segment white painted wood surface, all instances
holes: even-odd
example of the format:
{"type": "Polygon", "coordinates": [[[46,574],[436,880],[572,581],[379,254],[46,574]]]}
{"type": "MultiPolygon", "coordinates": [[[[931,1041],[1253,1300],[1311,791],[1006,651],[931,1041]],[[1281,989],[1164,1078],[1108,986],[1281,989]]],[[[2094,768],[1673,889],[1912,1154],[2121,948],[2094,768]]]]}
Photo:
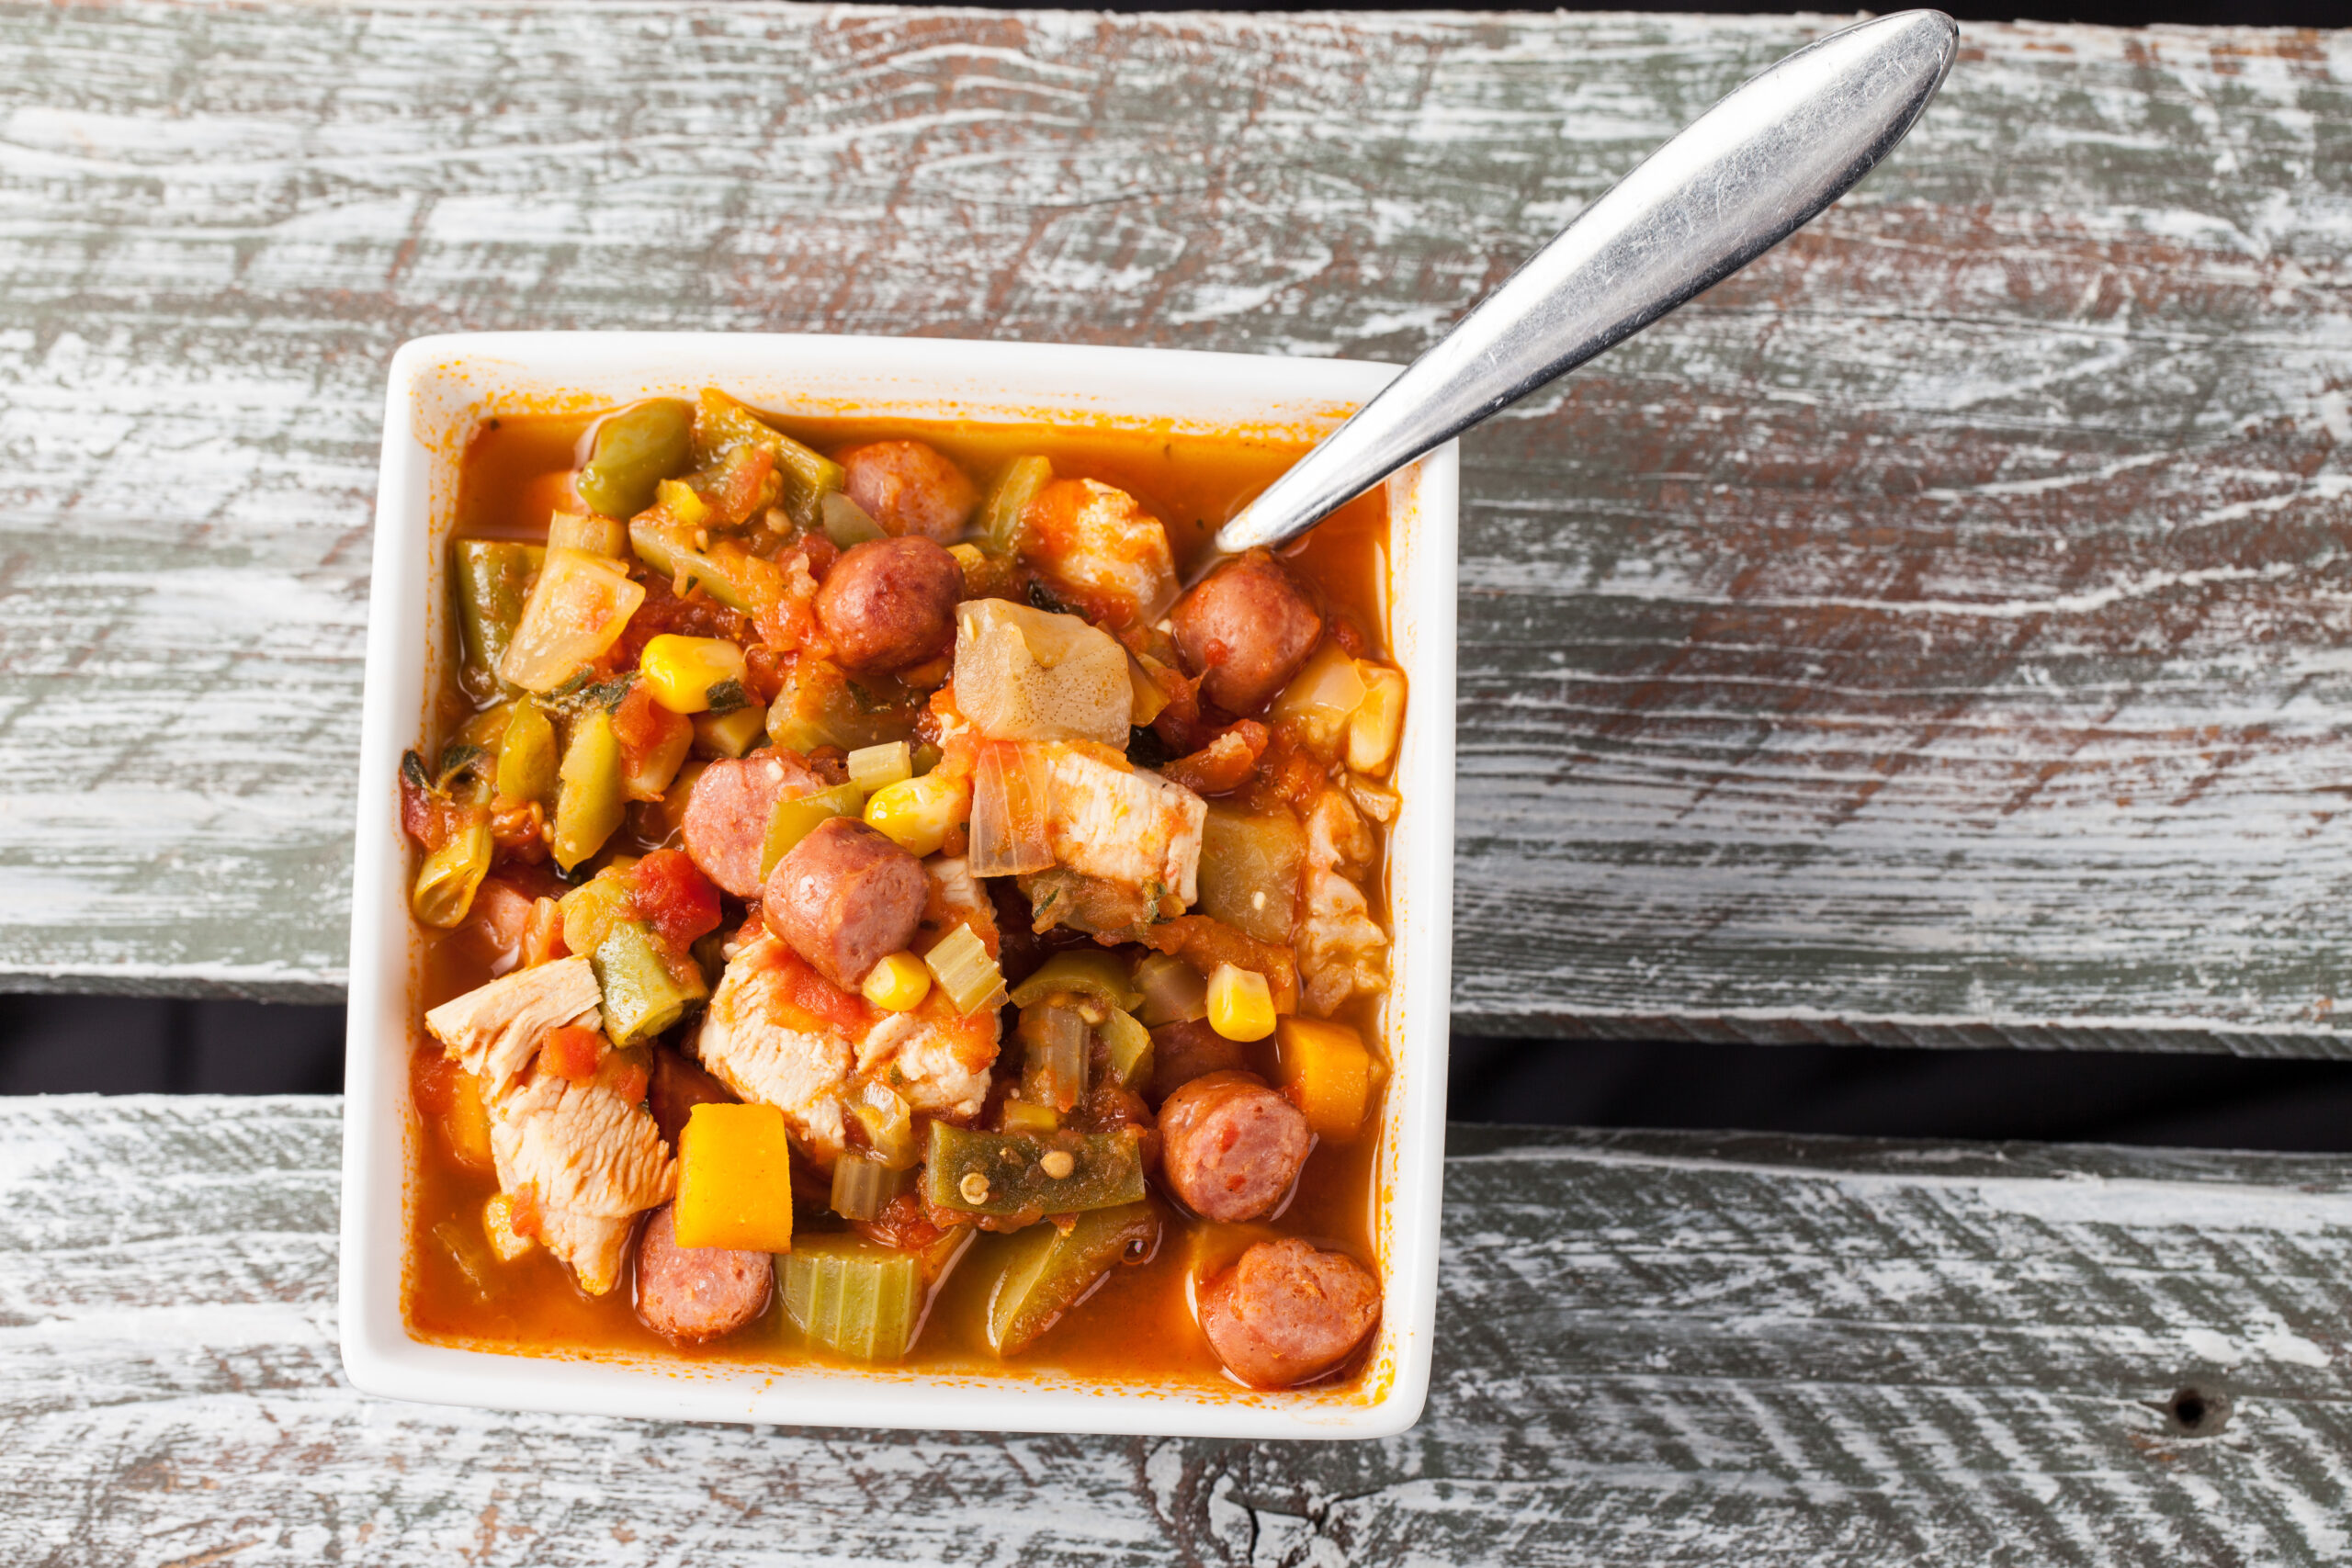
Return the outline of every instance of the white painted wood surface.
{"type": "Polygon", "coordinates": [[[2352,1272],[2352,1166],[2344,1159],[1458,1128],[1450,1173],[1438,1373],[1425,1420],[1396,1440],[1298,1445],[729,1428],[467,1412],[361,1399],[342,1383],[333,1338],[338,1104],[326,1099],[67,1099],[0,1101],[0,1561],[57,1568],[103,1564],[470,1562],[489,1565],[891,1562],[1329,1564],[1342,1562],[1825,1568],[2018,1562],[2146,1565],[2340,1562],[2352,1549],[2352,1351],[2342,1281],[2352,1272]],[[2185,1386],[2211,1402],[2201,1436],[2185,1435],[2168,1407],[2185,1386]]]}
{"type": "MultiPolygon", "coordinates": [[[[2335,816],[2352,778],[2345,634],[2352,623],[2352,34],[1970,27],[1952,81],[1910,142],[1847,202],[1779,254],[1472,439],[1465,455],[1456,1016],[1464,1029],[2333,1052],[2352,858],[2335,816]]],[[[367,536],[384,364],[402,338],[455,328],[653,326],[989,335],[1404,359],[1657,140],[1823,23],[1767,17],[1022,16],[744,5],[241,6],[114,4],[0,6],[0,981],[19,987],[333,996],[340,985],[367,536]]]]}

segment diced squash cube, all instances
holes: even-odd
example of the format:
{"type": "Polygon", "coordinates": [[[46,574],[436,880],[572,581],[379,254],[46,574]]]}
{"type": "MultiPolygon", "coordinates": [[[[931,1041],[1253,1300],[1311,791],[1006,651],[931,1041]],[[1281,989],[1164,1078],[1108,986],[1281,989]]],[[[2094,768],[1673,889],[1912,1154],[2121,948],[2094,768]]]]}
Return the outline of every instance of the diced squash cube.
{"type": "Polygon", "coordinates": [[[1294,1016],[1280,1019],[1277,1033],[1279,1076],[1285,1094],[1304,1111],[1312,1131],[1326,1141],[1346,1142],[1357,1136],[1367,1111],[1378,1065],[1354,1029],[1344,1024],[1294,1016]]]}
{"type": "Polygon", "coordinates": [[[765,710],[757,704],[749,704],[722,716],[702,711],[691,718],[695,745],[710,755],[740,759],[765,740],[765,710]]]}
{"type": "Polygon", "coordinates": [[[460,1163],[478,1170],[491,1169],[493,1160],[488,1116],[478,1075],[461,1070],[455,1075],[445,1126],[452,1151],[460,1163]]]}
{"type": "Polygon", "coordinates": [[[678,1186],[674,1213],[676,1241],[681,1247],[789,1253],[794,1234],[789,1144],[781,1111],[771,1105],[705,1103],[694,1106],[678,1140],[678,1186]]]}

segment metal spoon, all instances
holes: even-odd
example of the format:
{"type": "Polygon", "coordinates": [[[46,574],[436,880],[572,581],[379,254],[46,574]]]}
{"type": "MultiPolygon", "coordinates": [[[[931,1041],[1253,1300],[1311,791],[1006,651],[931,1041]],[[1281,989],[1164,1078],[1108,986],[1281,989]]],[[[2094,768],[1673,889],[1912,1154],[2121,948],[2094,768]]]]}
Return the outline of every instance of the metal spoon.
{"type": "Polygon", "coordinates": [[[1220,529],[1215,545],[1226,556],[1291,539],[1408,463],[1644,328],[1769,250],[1837,199],[1901,142],[1940,85],[1956,55],[1957,25],[1940,11],[1914,10],[1863,22],[1813,42],[1739,86],[1612,186],[1362,409],[1220,529]]]}

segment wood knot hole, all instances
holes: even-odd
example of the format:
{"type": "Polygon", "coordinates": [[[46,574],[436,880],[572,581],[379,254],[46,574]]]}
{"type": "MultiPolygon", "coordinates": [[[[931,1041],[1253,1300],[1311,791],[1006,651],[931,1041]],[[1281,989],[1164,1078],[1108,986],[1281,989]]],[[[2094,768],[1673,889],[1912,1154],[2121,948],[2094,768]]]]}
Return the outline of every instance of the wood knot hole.
{"type": "Polygon", "coordinates": [[[2175,1430],[2187,1437],[2209,1437],[2217,1435],[2226,1427],[2230,1414],[2230,1402],[2226,1394],[2192,1384],[2182,1388],[2161,1406],[2175,1430]]]}

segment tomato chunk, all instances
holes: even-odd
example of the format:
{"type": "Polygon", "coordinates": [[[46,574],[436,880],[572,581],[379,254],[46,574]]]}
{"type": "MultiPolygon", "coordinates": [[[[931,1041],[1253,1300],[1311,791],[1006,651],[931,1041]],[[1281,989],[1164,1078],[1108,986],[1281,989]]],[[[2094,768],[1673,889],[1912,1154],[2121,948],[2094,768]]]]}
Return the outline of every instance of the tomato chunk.
{"type": "Polygon", "coordinates": [[[630,894],[639,915],[652,925],[664,944],[682,953],[696,941],[718,928],[722,918],[718,892],[684,851],[661,848],[646,855],[629,872],[630,894]]]}

